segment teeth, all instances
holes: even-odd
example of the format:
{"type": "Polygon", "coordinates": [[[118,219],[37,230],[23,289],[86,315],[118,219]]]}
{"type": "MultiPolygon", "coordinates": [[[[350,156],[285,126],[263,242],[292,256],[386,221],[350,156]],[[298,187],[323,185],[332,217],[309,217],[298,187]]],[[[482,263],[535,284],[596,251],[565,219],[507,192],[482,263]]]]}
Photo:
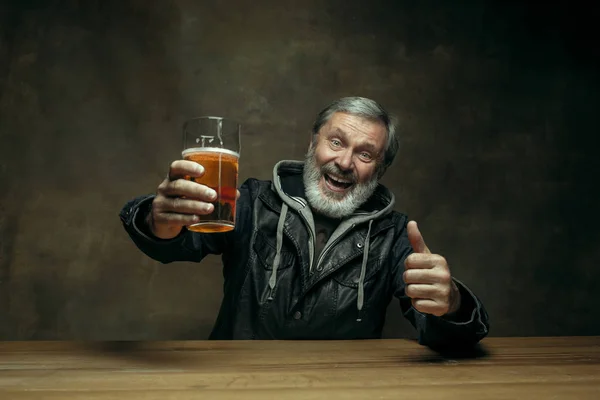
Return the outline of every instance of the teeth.
{"type": "Polygon", "coordinates": [[[350,181],[337,178],[334,177],[330,175],[328,175],[330,179],[331,179],[337,182],[345,184],[351,183],[350,181]]]}

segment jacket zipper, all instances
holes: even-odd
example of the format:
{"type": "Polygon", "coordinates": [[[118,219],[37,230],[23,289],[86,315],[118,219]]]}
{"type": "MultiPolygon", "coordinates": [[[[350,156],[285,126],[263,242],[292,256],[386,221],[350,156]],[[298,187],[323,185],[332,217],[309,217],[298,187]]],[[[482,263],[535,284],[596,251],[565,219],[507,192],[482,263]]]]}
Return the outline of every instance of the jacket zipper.
{"type": "Polygon", "coordinates": [[[353,224],[353,225],[336,238],[330,245],[326,247],[322,250],[316,265],[315,264],[315,268],[318,270],[320,264],[327,252],[329,252],[331,248],[332,248],[346,235],[349,230],[354,228],[355,224],[353,224]]]}

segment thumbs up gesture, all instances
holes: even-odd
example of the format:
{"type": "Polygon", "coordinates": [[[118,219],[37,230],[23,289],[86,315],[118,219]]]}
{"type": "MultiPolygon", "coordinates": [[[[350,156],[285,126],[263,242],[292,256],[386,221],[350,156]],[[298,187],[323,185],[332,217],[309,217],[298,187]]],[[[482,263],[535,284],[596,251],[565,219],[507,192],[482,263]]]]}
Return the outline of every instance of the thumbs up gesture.
{"type": "Polygon", "coordinates": [[[406,285],[405,290],[406,295],[411,298],[413,307],[420,312],[440,316],[452,313],[458,310],[460,306],[460,292],[452,279],[449,267],[445,258],[430,251],[426,244],[415,221],[410,221],[407,226],[409,240],[414,252],[405,259],[405,271],[403,277],[406,285]]]}

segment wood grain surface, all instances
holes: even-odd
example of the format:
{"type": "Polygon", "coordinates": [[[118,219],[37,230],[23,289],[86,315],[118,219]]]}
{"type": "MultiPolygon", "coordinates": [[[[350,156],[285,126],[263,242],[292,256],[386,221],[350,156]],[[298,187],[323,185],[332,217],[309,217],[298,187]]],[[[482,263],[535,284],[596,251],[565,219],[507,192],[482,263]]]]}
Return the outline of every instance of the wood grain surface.
{"type": "Polygon", "coordinates": [[[89,343],[67,342],[0,342],[0,399],[183,399],[376,399],[600,399],[600,337],[531,337],[527,338],[488,338],[473,352],[440,355],[409,340],[341,341],[273,341],[97,342],[89,343]]]}

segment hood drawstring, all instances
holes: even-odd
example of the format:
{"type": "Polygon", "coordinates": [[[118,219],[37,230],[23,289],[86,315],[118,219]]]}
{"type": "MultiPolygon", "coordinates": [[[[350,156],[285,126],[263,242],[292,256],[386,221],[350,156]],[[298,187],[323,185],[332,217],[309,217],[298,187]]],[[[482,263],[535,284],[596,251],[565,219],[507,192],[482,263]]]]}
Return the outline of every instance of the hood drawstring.
{"type": "Polygon", "coordinates": [[[368,229],[366,237],[364,244],[364,250],[362,263],[360,277],[358,282],[358,286],[357,307],[358,313],[357,322],[361,322],[363,318],[361,318],[364,301],[364,281],[366,273],[366,267],[368,259],[368,255],[370,243],[370,234],[373,220],[370,220],[368,229]]]}
{"type": "Polygon", "coordinates": [[[273,295],[276,283],[277,273],[280,261],[281,256],[281,252],[283,237],[283,229],[288,209],[288,205],[284,202],[282,205],[281,212],[278,222],[276,236],[276,254],[273,261],[272,272],[269,281],[269,285],[270,291],[268,299],[269,301],[273,300],[273,295]]]}

